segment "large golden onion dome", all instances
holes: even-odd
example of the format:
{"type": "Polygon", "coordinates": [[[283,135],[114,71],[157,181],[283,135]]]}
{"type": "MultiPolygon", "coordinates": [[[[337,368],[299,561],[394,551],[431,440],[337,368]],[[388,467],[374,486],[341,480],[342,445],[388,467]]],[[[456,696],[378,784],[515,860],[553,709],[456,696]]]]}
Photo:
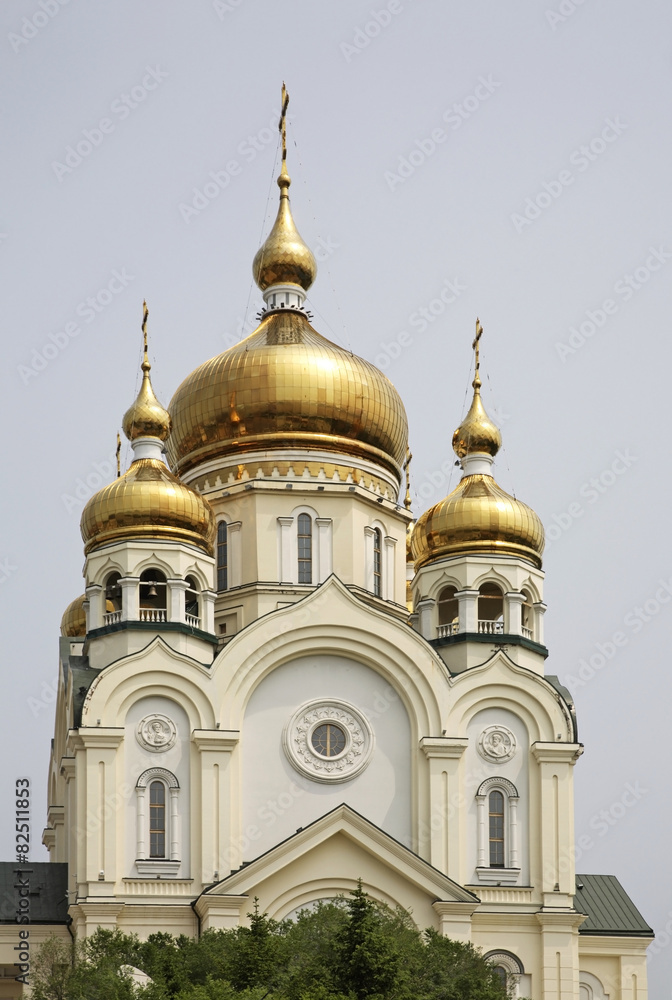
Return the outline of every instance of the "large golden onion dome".
{"type": "Polygon", "coordinates": [[[489,473],[489,467],[501,444],[500,431],[487,415],[480,398],[479,343],[483,331],[478,319],[474,347],[476,354],[476,370],[473,384],[474,394],[469,413],[453,435],[453,447],[462,463],[463,477],[454,491],[427,511],[418,520],[411,537],[411,548],[416,570],[435,559],[457,554],[479,554],[510,555],[525,559],[540,567],[544,543],[544,530],[540,518],[532,509],[503,490],[489,473]]]}
{"type": "Polygon", "coordinates": [[[254,259],[253,273],[267,303],[259,327],[240,343],[200,366],[180,384],[169,406],[173,426],[166,448],[171,467],[181,475],[214,458],[244,463],[246,453],[297,449],[327,452],[363,459],[385,468],[399,485],[407,441],[407,420],[402,401],[391,382],[374,365],[333,344],[314,330],[303,307],[305,293],[317,273],[314,257],[297,232],[291,213],[288,195],[290,180],[286,170],[285,116],[288,98],[283,86],[283,113],[280,124],[283,138],[283,155],[280,179],[280,206],[273,229],[254,259]]]}
{"type": "Polygon", "coordinates": [[[284,310],[265,315],[258,328],[243,341],[197,368],[178,388],[169,406],[173,428],[166,447],[170,464],[180,475],[204,461],[217,457],[243,456],[245,452],[292,448],[315,449],[368,459],[391,470],[398,481],[407,445],[408,426],[404,406],[393,384],[372,364],[342,349],[316,332],[303,312],[284,310]]]}
{"type": "Polygon", "coordinates": [[[124,420],[124,429],[134,448],[135,458],[127,472],[96,493],[85,505],[80,524],[86,554],[100,546],[124,539],[161,539],[190,543],[212,555],[215,530],[214,514],[207,500],[178,479],[167,467],[162,458],[162,445],[169,428],[169,416],[154,395],[149,377],[150,366],[147,353],[146,330],[147,311],[145,306],[143,325],[145,336],[142,386],[135,404],[128,410],[124,420]],[[140,423],[143,428],[142,433],[136,433],[140,423]]]}
{"type": "Polygon", "coordinates": [[[86,633],[86,616],[83,605],[87,598],[85,594],[78,597],[69,604],[63,614],[61,621],[60,631],[62,636],[72,638],[84,637],[86,633]]]}

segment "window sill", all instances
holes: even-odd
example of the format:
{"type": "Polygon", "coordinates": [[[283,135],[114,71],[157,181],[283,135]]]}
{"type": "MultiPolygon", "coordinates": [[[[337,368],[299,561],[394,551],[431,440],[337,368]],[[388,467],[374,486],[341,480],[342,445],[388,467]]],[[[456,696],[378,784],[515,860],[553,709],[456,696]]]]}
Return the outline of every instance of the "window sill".
{"type": "Polygon", "coordinates": [[[483,867],[476,869],[478,882],[492,885],[503,884],[507,885],[517,883],[521,874],[520,869],[504,868],[483,867]]]}
{"type": "Polygon", "coordinates": [[[138,859],[135,863],[136,869],[139,876],[162,877],[176,877],[179,871],[182,862],[178,860],[158,859],[138,859]]]}

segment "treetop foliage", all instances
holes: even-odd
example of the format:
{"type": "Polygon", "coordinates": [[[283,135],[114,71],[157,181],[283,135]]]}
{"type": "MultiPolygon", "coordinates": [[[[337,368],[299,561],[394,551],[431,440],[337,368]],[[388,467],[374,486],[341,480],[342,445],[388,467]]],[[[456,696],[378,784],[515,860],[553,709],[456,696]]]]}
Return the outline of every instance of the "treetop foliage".
{"type": "Polygon", "coordinates": [[[199,940],[157,932],[144,941],[120,931],[98,929],[90,938],[72,945],[55,938],[48,940],[39,952],[30,974],[33,1000],[506,1000],[507,992],[494,970],[473,946],[449,940],[431,929],[419,933],[407,911],[390,909],[373,901],[362,889],[361,881],[348,898],[339,898],[300,912],[296,919],[277,922],[260,913],[256,898],[248,927],[206,931],[199,940]],[[152,979],[142,987],[133,979],[133,970],[141,970],[152,979]]]}

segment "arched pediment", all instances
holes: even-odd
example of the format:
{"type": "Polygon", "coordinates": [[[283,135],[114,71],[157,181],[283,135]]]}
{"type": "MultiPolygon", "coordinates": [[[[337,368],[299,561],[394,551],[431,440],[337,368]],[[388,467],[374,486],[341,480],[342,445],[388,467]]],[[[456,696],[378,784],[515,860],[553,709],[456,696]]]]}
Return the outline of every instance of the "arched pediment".
{"type": "Polygon", "coordinates": [[[251,694],[267,674],[288,661],[316,654],[336,654],[350,658],[376,671],[394,688],[407,709],[415,737],[441,731],[441,688],[447,694],[449,680],[445,665],[421,636],[393,617],[377,610],[351,593],[336,577],[332,577],[303,600],[259,619],[237,634],[214,661],[212,669],[224,715],[220,721],[224,729],[238,729],[251,694]]]}

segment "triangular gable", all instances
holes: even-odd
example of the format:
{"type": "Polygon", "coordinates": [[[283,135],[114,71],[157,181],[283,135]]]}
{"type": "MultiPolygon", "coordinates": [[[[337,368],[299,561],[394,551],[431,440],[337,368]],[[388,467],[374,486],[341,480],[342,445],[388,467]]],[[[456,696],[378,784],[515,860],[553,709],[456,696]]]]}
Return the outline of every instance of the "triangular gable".
{"type": "Polygon", "coordinates": [[[244,921],[254,897],[258,897],[260,908],[276,919],[282,919],[292,912],[317,900],[348,893],[361,877],[366,891],[373,897],[394,906],[399,905],[410,910],[419,926],[436,926],[438,912],[463,912],[467,921],[480,901],[475,895],[446,876],[348,806],[342,804],[204,892],[196,903],[197,911],[209,926],[231,926],[244,921]]]}

